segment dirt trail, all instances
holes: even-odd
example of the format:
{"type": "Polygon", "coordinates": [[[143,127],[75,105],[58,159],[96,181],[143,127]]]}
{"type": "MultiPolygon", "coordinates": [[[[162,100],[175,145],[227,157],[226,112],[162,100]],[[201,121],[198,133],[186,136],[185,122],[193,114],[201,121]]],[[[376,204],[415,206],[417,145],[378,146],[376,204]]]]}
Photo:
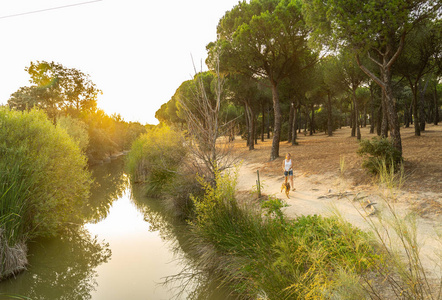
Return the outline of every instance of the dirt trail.
{"type": "MultiPolygon", "coordinates": [[[[297,191],[291,191],[288,200],[284,192],[281,192],[281,185],[284,180],[283,176],[276,176],[267,173],[261,169],[259,164],[243,164],[240,170],[237,188],[241,192],[252,191],[257,179],[257,171],[260,171],[260,180],[263,187],[263,194],[275,196],[286,201],[288,205],[283,211],[290,218],[295,218],[302,215],[313,215],[332,216],[337,212],[346,220],[360,229],[369,230],[370,226],[364,217],[377,222],[379,212],[388,210],[381,199],[382,191],[373,189],[365,190],[352,189],[349,184],[339,177],[322,176],[314,175],[307,177],[295,174],[294,184],[297,191]],[[375,210],[369,208],[365,209],[366,205],[371,202],[375,202],[375,210]],[[318,180],[322,184],[315,184],[318,180]]],[[[441,232],[442,228],[440,220],[418,217],[417,224],[417,234],[419,243],[422,247],[421,252],[421,257],[424,267],[432,278],[440,278],[441,274],[440,267],[436,266],[437,256],[442,250],[442,245],[437,238],[437,231],[441,232]]],[[[409,212],[410,207],[402,201],[408,196],[402,192],[396,196],[402,199],[394,204],[397,213],[404,216],[409,212]]]]}
{"type": "MultiPolygon", "coordinates": [[[[346,220],[361,229],[368,229],[369,225],[364,218],[373,211],[371,209],[363,210],[369,202],[376,202],[376,212],[368,218],[377,222],[379,213],[388,211],[384,204],[385,194],[390,190],[381,190],[367,180],[362,170],[357,169],[354,156],[350,159],[351,163],[346,172],[349,176],[343,176],[339,171],[339,164],[334,159],[334,164],[320,172],[297,168],[295,162],[294,181],[295,191],[291,191],[288,200],[281,190],[281,185],[284,179],[280,168],[283,157],[270,163],[265,157],[264,152],[270,149],[266,143],[261,143],[260,147],[253,153],[243,151],[243,162],[240,169],[237,188],[241,192],[252,191],[256,183],[258,170],[264,194],[275,196],[286,201],[289,206],[284,209],[284,213],[291,219],[301,215],[316,215],[331,216],[337,211],[346,220]]],[[[425,269],[431,274],[440,274],[441,270],[435,264],[437,253],[441,253],[442,245],[438,239],[436,232],[442,232],[442,215],[440,211],[440,201],[442,201],[442,193],[436,188],[434,192],[430,183],[430,188],[414,191],[404,189],[396,191],[393,204],[398,214],[405,216],[409,211],[418,209],[417,225],[417,234],[419,243],[422,247],[421,256],[425,269]]],[[[281,151],[292,152],[292,157],[296,157],[293,152],[299,150],[295,147],[286,145],[281,151]]],[[[304,160],[298,161],[300,166],[313,166],[304,160]]],[[[425,177],[425,170],[421,178],[412,178],[416,180],[421,180],[421,186],[425,177]]],[[[441,182],[439,178],[432,178],[428,182],[441,182]]],[[[420,185],[412,181],[411,186],[420,185]]],[[[350,145],[351,151],[355,150],[354,146],[350,145]]],[[[344,150],[340,153],[349,153],[344,150]]],[[[313,158],[317,153],[313,152],[313,158]]],[[[418,170],[414,173],[423,172],[418,170]]]]}

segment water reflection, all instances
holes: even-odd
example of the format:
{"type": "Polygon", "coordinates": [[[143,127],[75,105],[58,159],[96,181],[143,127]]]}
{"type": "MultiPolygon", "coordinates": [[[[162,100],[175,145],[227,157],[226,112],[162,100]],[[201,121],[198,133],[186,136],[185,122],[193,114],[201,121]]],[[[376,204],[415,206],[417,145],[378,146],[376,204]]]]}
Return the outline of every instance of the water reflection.
{"type": "Polygon", "coordinates": [[[170,273],[165,277],[161,281],[164,286],[169,288],[176,299],[217,300],[221,300],[238,299],[232,295],[231,290],[223,287],[217,275],[198,271],[197,261],[189,253],[188,249],[191,243],[188,242],[192,239],[188,225],[184,220],[178,219],[166,211],[164,203],[161,199],[155,199],[145,198],[142,186],[136,185],[131,186],[133,202],[144,215],[144,219],[150,226],[150,230],[158,232],[162,239],[168,243],[176,258],[176,262],[180,263],[181,268],[176,273],[170,273]]]}
{"type": "Polygon", "coordinates": [[[60,237],[48,239],[40,239],[30,244],[29,259],[29,270],[12,279],[0,283],[0,299],[5,299],[1,294],[15,294],[22,295],[34,300],[47,299],[75,300],[80,299],[106,300],[119,299],[174,299],[190,299],[230,299],[226,293],[218,289],[218,283],[205,281],[209,277],[198,273],[186,251],[188,236],[188,229],[186,223],[165,213],[164,206],[161,200],[145,198],[142,186],[130,186],[123,169],[124,165],[123,159],[118,159],[109,164],[95,167],[92,171],[95,181],[88,206],[83,210],[88,224],[83,228],[70,230],[60,237]],[[191,288],[181,289],[183,283],[190,283],[191,288]],[[171,279],[167,286],[161,285],[165,278],[171,279]],[[199,278],[197,282],[188,281],[189,278],[199,278]],[[179,290],[184,293],[178,295],[179,290]]]}
{"type": "Polygon", "coordinates": [[[84,215],[86,219],[86,222],[93,223],[99,222],[107,217],[110,208],[115,200],[120,198],[125,190],[128,186],[128,179],[124,172],[124,160],[120,158],[111,163],[95,166],[91,170],[94,181],[91,188],[91,195],[87,205],[83,210],[84,215]]]}
{"type": "Polygon", "coordinates": [[[85,229],[77,229],[57,238],[45,239],[40,239],[35,241],[30,245],[29,258],[31,273],[26,272],[4,282],[0,282],[0,290],[6,294],[18,294],[26,296],[34,300],[53,299],[91,299],[90,293],[96,286],[95,278],[97,274],[94,270],[99,265],[108,261],[111,256],[111,252],[107,243],[101,242],[94,238],[85,229]]]}

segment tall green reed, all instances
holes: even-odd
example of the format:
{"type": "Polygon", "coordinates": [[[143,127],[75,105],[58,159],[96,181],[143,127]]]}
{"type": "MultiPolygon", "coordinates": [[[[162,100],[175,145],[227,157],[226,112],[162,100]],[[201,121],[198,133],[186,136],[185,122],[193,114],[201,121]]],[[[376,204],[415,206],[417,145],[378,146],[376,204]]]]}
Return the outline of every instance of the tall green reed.
{"type": "Polygon", "coordinates": [[[30,209],[30,205],[29,198],[33,184],[33,178],[30,173],[20,161],[19,155],[14,155],[10,153],[6,153],[5,149],[0,149],[3,157],[0,163],[0,227],[2,231],[1,238],[6,241],[9,246],[14,246],[17,242],[25,240],[29,228],[26,228],[26,219],[30,209]]]}

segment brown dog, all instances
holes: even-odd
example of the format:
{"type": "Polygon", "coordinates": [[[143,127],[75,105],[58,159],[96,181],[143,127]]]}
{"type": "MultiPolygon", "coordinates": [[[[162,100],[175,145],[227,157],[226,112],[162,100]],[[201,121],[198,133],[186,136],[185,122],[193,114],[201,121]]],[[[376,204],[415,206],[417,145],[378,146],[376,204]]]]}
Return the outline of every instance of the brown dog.
{"type": "Polygon", "coordinates": [[[289,197],[290,187],[290,183],[288,182],[288,178],[286,175],[285,180],[281,187],[281,193],[284,190],[287,197],[287,198],[291,198],[289,197]]]}

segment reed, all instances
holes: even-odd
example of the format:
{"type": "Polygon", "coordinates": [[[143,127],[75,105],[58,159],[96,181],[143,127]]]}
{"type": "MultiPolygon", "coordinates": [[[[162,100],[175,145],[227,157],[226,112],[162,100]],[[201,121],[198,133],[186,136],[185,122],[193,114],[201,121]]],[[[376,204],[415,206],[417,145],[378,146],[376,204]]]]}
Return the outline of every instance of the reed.
{"type": "MultiPolygon", "coordinates": [[[[406,179],[403,166],[396,172],[391,168],[382,163],[378,177],[380,186],[382,190],[379,197],[381,207],[376,214],[378,218],[371,218],[362,213],[361,215],[369,226],[378,246],[379,251],[383,258],[383,264],[374,264],[376,274],[382,278],[391,294],[398,298],[405,299],[442,299],[442,253],[434,253],[432,260],[432,271],[425,267],[422,251],[423,245],[420,241],[418,230],[419,225],[417,215],[413,212],[401,211],[395,206],[397,192],[403,185],[406,179]]],[[[435,228],[433,239],[442,245],[442,238],[435,228]]],[[[374,297],[382,293],[371,288],[370,293],[374,297]]]]}
{"type": "MultiPolygon", "coordinates": [[[[26,244],[25,244],[27,233],[26,223],[24,220],[29,209],[29,194],[33,183],[32,178],[26,175],[27,172],[21,171],[24,167],[19,164],[4,164],[6,156],[0,162],[0,242],[0,280],[24,269],[27,263],[26,254],[26,244]]],[[[14,156],[10,155],[6,157],[11,160],[14,156]]]]}
{"type": "MultiPolygon", "coordinates": [[[[0,224],[1,238],[0,251],[2,255],[0,276],[4,276],[5,266],[11,266],[8,261],[16,259],[21,262],[22,245],[29,239],[39,236],[54,236],[66,227],[83,224],[81,209],[89,197],[90,174],[86,169],[86,159],[74,141],[60,128],[56,128],[47,118],[43,112],[32,110],[28,112],[19,112],[0,107],[0,224]]],[[[17,271],[22,269],[22,265],[17,265],[17,271]]]]}

